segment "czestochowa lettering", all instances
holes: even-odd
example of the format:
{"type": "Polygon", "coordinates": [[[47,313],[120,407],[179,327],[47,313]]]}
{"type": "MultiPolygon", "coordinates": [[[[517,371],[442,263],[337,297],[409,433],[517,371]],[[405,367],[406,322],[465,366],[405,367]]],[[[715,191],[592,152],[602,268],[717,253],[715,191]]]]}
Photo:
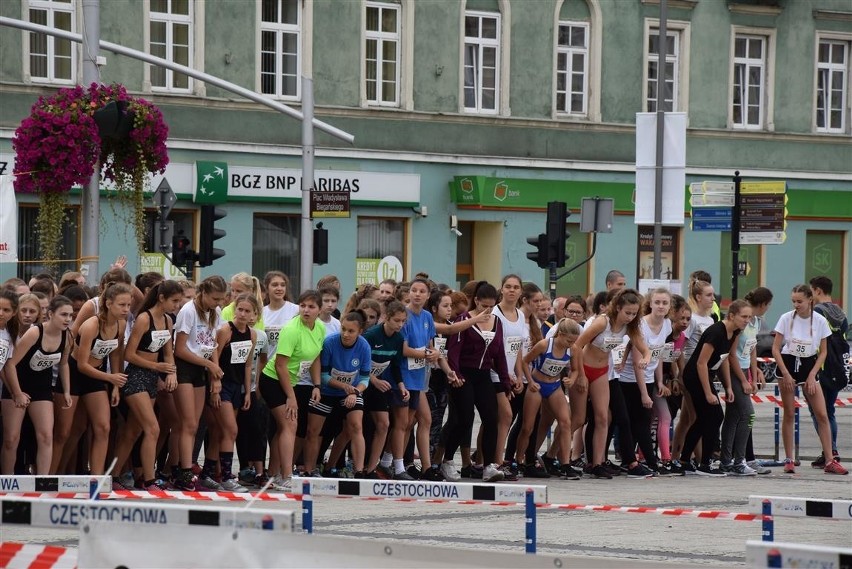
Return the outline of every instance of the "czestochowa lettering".
{"type": "Polygon", "coordinates": [[[434,498],[457,499],[459,498],[457,486],[446,484],[411,484],[389,483],[379,482],[381,483],[374,483],[372,488],[373,494],[377,496],[390,497],[434,498]]]}

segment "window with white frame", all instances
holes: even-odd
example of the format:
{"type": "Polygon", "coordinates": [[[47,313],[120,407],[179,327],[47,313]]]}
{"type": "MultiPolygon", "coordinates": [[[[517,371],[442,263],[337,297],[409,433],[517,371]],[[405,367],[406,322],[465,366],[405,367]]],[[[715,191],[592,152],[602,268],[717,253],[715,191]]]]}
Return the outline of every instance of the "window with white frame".
{"type": "MultiPolygon", "coordinates": [[[[192,58],[192,23],[193,19],[192,0],[150,0],[149,27],[149,50],[150,54],[184,66],[191,66],[192,58]]],[[[161,67],[151,65],[150,70],[150,77],[152,88],[165,91],[188,92],[191,88],[190,78],[186,75],[161,67]]]]}
{"type": "Polygon", "coordinates": [[[588,107],[588,98],[589,24],[581,22],[560,22],[558,26],[557,41],[556,80],[556,109],[558,113],[586,116],[588,107]]]}
{"type": "Polygon", "coordinates": [[[666,31],[667,39],[664,77],[664,90],[661,97],[658,91],[658,80],[660,65],[660,36],[658,28],[653,28],[648,32],[646,79],[646,101],[645,108],[646,112],[656,112],[658,108],[658,101],[662,98],[664,111],[671,112],[678,109],[679,81],[680,34],[676,31],[666,31]]]}
{"type": "Polygon", "coordinates": [[[499,104],[500,34],[500,15],[486,12],[466,12],[464,26],[464,60],[463,64],[464,76],[464,110],[471,112],[493,114],[497,113],[499,104]]]}
{"type": "Polygon", "coordinates": [[[732,108],[732,123],[734,127],[748,129],[760,129],[764,128],[766,102],[767,40],[766,36],[742,35],[735,35],[734,46],[732,108]]]}
{"type": "MultiPolygon", "coordinates": [[[[29,37],[29,73],[33,81],[66,84],[73,84],[76,76],[76,58],[71,41],[40,33],[30,32],[29,37]]],[[[64,31],[75,32],[75,7],[72,0],[29,0],[29,22],[64,31]]]]}
{"type": "Polygon", "coordinates": [[[260,88],[262,93],[280,98],[299,99],[301,86],[301,0],[262,0],[261,6],[260,39],[260,88]]]}
{"type": "Polygon", "coordinates": [[[847,124],[846,112],[848,96],[849,52],[850,42],[832,39],[820,39],[818,44],[817,67],[816,129],[820,132],[839,133],[846,132],[847,124]]]}
{"type": "Polygon", "coordinates": [[[365,31],[365,93],[367,102],[374,105],[397,106],[399,102],[400,54],[400,9],[399,5],[368,2],[366,6],[365,31]]]}

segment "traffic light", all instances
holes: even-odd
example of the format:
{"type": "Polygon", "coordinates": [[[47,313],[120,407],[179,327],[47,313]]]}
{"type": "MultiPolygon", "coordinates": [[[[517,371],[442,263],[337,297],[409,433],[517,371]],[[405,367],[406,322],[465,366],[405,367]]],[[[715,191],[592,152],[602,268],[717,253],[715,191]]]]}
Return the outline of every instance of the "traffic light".
{"type": "Polygon", "coordinates": [[[566,241],[569,235],[566,229],[566,221],[570,214],[567,210],[567,206],[565,202],[554,202],[547,203],[546,238],[546,257],[548,263],[553,262],[558,267],[564,267],[567,261],[566,250],[566,241]]]}
{"type": "Polygon", "coordinates": [[[541,268],[548,268],[549,264],[547,253],[547,234],[540,234],[536,237],[531,237],[527,238],[527,242],[531,245],[536,248],[536,251],[527,253],[527,258],[533,261],[541,268]]]}
{"type": "Polygon", "coordinates": [[[313,264],[323,265],[328,263],[328,230],[323,228],[323,224],[321,221],[313,231],[313,264]]]}
{"type": "Polygon", "coordinates": [[[198,257],[199,265],[203,267],[210,266],[215,260],[224,256],[226,251],[214,247],[214,241],[226,236],[225,230],[216,228],[215,222],[227,216],[227,212],[224,209],[218,208],[213,205],[201,205],[201,212],[200,237],[198,257]]]}
{"type": "Polygon", "coordinates": [[[193,255],[190,249],[189,250],[190,243],[189,239],[180,230],[179,234],[174,236],[172,240],[172,255],[171,260],[173,265],[177,267],[184,267],[193,255]]]}

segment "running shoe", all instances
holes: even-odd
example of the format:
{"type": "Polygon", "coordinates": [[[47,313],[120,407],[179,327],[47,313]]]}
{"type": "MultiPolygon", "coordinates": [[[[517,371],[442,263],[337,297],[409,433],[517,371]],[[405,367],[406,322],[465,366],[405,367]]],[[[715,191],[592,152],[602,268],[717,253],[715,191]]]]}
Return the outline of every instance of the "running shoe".
{"type": "Polygon", "coordinates": [[[612,475],[608,469],[602,464],[591,467],[590,473],[593,478],[598,479],[612,479],[612,475]]]}
{"type": "Polygon", "coordinates": [[[303,474],[303,477],[318,478],[322,478],[323,476],[319,468],[315,468],[311,471],[303,474]]]}
{"type": "Polygon", "coordinates": [[[844,475],[848,474],[848,470],[843,467],[837,459],[836,459],[826,465],[823,471],[828,474],[833,474],[844,475]]]}
{"type": "Polygon", "coordinates": [[[176,489],[184,491],[196,491],[196,486],[197,478],[190,469],[182,472],[175,478],[174,485],[176,489]]]}
{"type": "Polygon", "coordinates": [[[345,465],[340,471],[340,477],[344,478],[351,479],[355,478],[355,473],[354,466],[351,461],[347,461],[345,465]]]}
{"type": "Polygon", "coordinates": [[[672,469],[670,463],[662,462],[658,463],[654,470],[655,470],[657,476],[664,477],[678,476],[679,474],[675,473],[672,469]]]}
{"type": "Polygon", "coordinates": [[[735,465],[733,461],[729,461],[731,462],[721,462],[719,465],[719,469],[727,474],[733,472],[734,468],[735,465]]]}
{"type": "Polygon", "coordinates": [[[380,479],[388,480],[393,479],[393,471],[391,466],[386,466],[379,464],[375,471],[380,479]]]}
{"type": "Polygon", "coordinates": [[[511,464],[505,463],[498,468],[504,473],[504,480],[509,481],[517,481],[519,478],[519,474],[516,462],[511,464]]]}
{"type": "Polygon", "coordinates": [[[264,487],[269,480],[269,476],[265,473],[264,474],[260,474],[255,477],[253,484],[256,487],[260,489],[264,487]]]}
{"type": "Polygon", "coordinates": [[[825,453],[820,453],[819,457],[815,461],[811,462],[811,467],[819,469],[825,469],[826,465],[825,453]]]}
{"type": "Polygon", "coordinates": [[[236,478],[231,477],[223,480],[221,484],[220,484],[224,491],[237,492],[248,492],[247,488],[239,483],[236,478]]]}
{"type": "Polygon", "coordinates": [[[441,473],[446,481],[456,482],[460,480],[461,478],[460,474],[456,466],[452,460],[442,462],[440,466],[441,473]]]}
{"type": "Polygon", "coordinates": [[[168,483],[161,479],[154,479],[150,484],[146,484],[143,489],[149,492],[161,492],[169,489],[168,483]]]}
{"type": "Polygon", "coordinates": [[[399,473],[395,473],[393,477],[394,480],[407,481],[411,481],[415,480],[407,471],[403,471],[399,473]]]}
{"type": "Polygon", "coordinates": [[[685,475],[693,475],[697,474],[697,467],[693,459],[689,461],[681,463],[681,468],[685,475]]]}
{"type": "Polygon", "coordinates": [[[421,473],[420,480],[436,482],[444,481],[444,477],[440,469],[436,466],[432,466],[421,473]]]}
{"type": "Polygon", "coordinates": [[[551,477],[549,473],[537,463],[532,465],[524,465],[520,468],[525,478],[534,478],[545,479],[551,477]]]}
{"type": "Polygon", "coordinates": [[[413,463],[406,468],[406,472],[415,480],[419,479],[421,475],[421,469],[417,465],[413,463]]]}
{"type": "Polygon", "coordinates": [[[291,489],[291,483],[292,481],[290,477],[284,479],[281,475],[277,475],[272,478],[272,481],[269,488],[270,491],[281,492],[289,492],[291,489]]]}
{"type": "Polygon", "coordinates": [[[365,471],[361,471],[360,473],[356,474],[356,477],[360,477],[362,479],[372,480],[376,480],[380,479],[380,478],[376,470],[374,470],[369,472],[365,471]],[[360,474],[360,476],[357,475],[360,474]]]}
{"type": "Polygon", "coordinates": [[[569,464],[565,464],[560,467],[561,473],[560,478],[566,480],[579,480],[581,477],[581,472],[576,470],[569,464]]]}
{"type": "Polygon", "coordinates": [[[754,468],[749,467],[745,461],[742,461],[733,465],[732,464],[730,471],[726,471],[726,473],[731,475],[738,476],[757,476],[757,472],[754,468]]]}
{"type": "Polygon", "coordinates": [[[239,482],[245,484],[254,484],[257,477],[257,473],[254,466],[250,466],[250,467],[240,470],[238,476],[239,482]]]}
{"type": "Polygon", "coordinates": [[[504,480],[506,474],[501,470],[500,470],[496,464],[492,463],[487,465],[483,468],[482,477],[483,482],[496,482],[504,480]]]}
{"type": "Polygon", "coordinates": [[[586,466],[586,463],[582,457],[572,460],[569,464],[576,470],[584,470],[586,466]]]}
{"type": "Polygon", "coordinates": [[[116,491],[135,490],[135,481],[132,474],[128,472],[121,475],[117,477],[113,477],[112,486],[113,490],[116,491]]]}
{"type": "Polygon", "coordinates": [[[784,460],[784,473],[790,474],[794,474],[795,472],[795,465],[793,460],[788,458],[784,460]]]}
{"type": "Polygon", "coordinates": [[[643,464],[638,462],[635,467],[629,468],[628,472],[627,477],[633,479],[638,479],[651,478],[655,476],[655,472],[643,464]]]}
{"type": "Polygon", "coordinates": [[[204,475],[198,478],[196,485],[198,490],[201,491],[215,491],[213,492],[223,491],[224,489],[221,484],[208,475],[204,475]]]}
{"type": "Polygon", "coordinates": [[[611,460],[606,460],[603,466],[609,473],[612,477],[620,476],[624,473],[626,473],[629,471],[625,467],[616,465],[611,460]]]}
{"type": "Polygon", "coordinates": [[[726,473],[719,469],[712,466],[708,464],[701,464],[696,468],[695,474],[702,476],[717,477],[725,477],[726,473]]]}
{"type": "Polygon", "coordinates": [[[337,468],[333,467],[331,468],[327,468],[322,471],[322,477],[329,478],[343,478],[341,472],[337,468]]]}
{"type": "Polygon", "coordinates": [[[462,478],[473,479],[478,480],[482,479],[483,468],[478,465],[471,464],[463,466],[460,472],[462,478]]]}
{"type": "Polygon", "coordinates": [[[670,476],[684,476],[684,471],[683,467],[680,462],[681,461],[675,460],[670,460],[666,465],[670,472],[670,476]]]}
{"type": "Polygon", "coordinates": [[[747,463],[748,466],[756,471],[758,475],[770,474],[772,471],[771,469],[763,465],[757,460],[749,461],[747,463]]]}
{"type": "Polygon", "coordinates": [[[551,476],[558,477],[561,475],[560,465],[557,459],[549,457],[544,454],[540,454],[538,458],[539,463],[551,476]]]}

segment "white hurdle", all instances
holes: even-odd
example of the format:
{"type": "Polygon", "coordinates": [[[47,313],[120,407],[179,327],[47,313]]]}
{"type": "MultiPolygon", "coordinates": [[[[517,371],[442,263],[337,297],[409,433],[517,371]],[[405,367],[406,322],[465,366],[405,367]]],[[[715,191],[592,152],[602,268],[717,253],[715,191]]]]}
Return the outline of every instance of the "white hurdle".
{"type": "Polygon", "coordinates": [[[746,546],[746,566],[751,567],[779,568],[784,567],[817,567],[821,569],[842,569],[852,566],[852,548],[835,547],[748,540],[746,546]]]}
{"type": "Polygon", "coordinates": [[[58,492],[91,493],[94,488],[101,488],[112,489],[112,477],[107,475],[95,476],[87,475],[62,475],[58,476],[40,475],[0,475],[0,493],[12,494],[38,492],[58,492]]]}

